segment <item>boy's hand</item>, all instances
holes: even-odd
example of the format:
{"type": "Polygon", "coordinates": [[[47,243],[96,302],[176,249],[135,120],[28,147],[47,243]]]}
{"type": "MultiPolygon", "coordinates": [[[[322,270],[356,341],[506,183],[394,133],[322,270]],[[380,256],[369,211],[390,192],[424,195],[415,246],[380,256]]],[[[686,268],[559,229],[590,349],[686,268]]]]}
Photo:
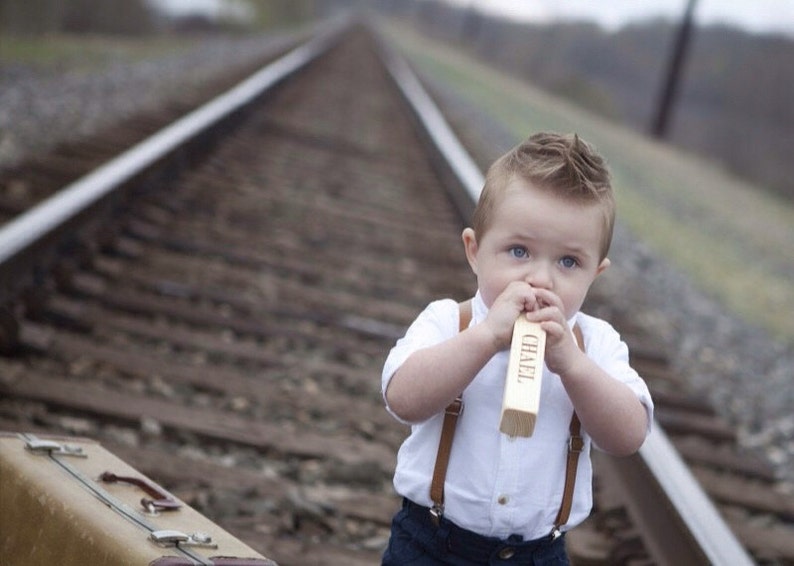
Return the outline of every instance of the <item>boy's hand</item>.
{"type": "Polygon", "coordinates": [[[534,288],[525,282],[517,281],[509,284],[493,303],[483,324],[487,326],[493,335],[499,351],[510,347],[515,322],[517,317],[523,313],[530,321],[540,323],[542,328],[547,333],[544,360],[550,371],[563,376],[575,362],[581,352],[569,330],[565,316],[564,306],[558,295],[546,289],[534,288]]]}
{"type": "Polygon", "coordinates": [[[564,306],[558,296],[549,290],[537,288],[532,290],[536,301],[535,308],[527,311],[526,315],[528,320],[539,323],[546,332],[546,344],[544,360],[550,371],[563,376],[576,360],[581,351],[570,332],[564,312],[564,306]]]}
{"type": "Polygon", "coordinates": [[[498,350],[503,350],[510,347],[515,322],[520,313],[535,310],[538,305],[535,289],[525,282],[516,281],[510,283],[494,301],[483,324],[491,330],[498,350]]]}

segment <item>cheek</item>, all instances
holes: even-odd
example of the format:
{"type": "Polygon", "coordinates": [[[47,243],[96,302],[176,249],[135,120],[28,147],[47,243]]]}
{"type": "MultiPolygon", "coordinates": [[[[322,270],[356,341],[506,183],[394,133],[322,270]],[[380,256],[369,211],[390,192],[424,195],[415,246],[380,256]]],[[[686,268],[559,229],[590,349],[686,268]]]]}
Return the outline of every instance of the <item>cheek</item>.
{"type": "Polygon", "coordinates": [[[478,286],[483,300],[487,307],[490,308],[496,299],[504,290],[510,282],[510,280],[496,277],[492,273],[490,276],[484,277],[478,277],[478,286]]]}
{"type": "Polygon", "coordinates": [[[480,279],[478,283],[478,288],[484,303],[490,309],[498,293],[494,293],[493,289],[485,282],[480,279]]]}
{"type": "Polygon", "coordinates": [[[562,288],[558,289],[558,294],[563,303],[565,311],[566,318],[569,318],[579,311],[586,297],[589,285],[582,283],[577,284],[567,285],[562,288]]]}

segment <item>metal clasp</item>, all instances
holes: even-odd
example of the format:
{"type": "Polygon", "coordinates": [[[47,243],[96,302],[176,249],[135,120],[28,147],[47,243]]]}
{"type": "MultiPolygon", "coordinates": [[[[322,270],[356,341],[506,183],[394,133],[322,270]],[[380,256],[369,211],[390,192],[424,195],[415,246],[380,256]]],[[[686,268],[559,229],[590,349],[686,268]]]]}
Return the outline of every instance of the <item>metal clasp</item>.
{"type": "Polygon", "coordinates": [[[435,504],[429,509],[429,513],[431,517],[431,521],[433,522],[435,526],[439,526],[440,523],[443,516],[444,510],[444,504],[435,504]]]}
{"type": "Polygon", "coordinates": [[[212,541],[212,537],[204,533],[194,533],[189,535],[180,531],[172,530],[160,530],[151,532],[149,539],[156,543],[165,546],[188,546],[217,549],[218,545],[212,541]]]}
{"type": "Polygon", "coordinates": [[[582,436],[571,436],[569,439],[569,452],[581,453],[584,449],[585,442],[582,436]]]}
{"type": "Polygon", "coordinates": [[[555,526],[552,530],[549,536],[552,541],[556,540],[557,539],[562,535],[562,531],[557,527],[555,526]]]}
{"type": "Polygon", "coordinates": [[[57,455],[87,458],[87,453],[86,455],[81,447],[64,444],[51,440],[47,440],[41,439],[33,435],[25,435],[26,449],[34,453],[43,453],[51,455],[57,455]]]}
{"type": "Polygon", "coordinates": [[[445,410],[445,413],[456,417],[461,415],[463,411],[464,406],[463,402],[462,397],[459,396],[447,406],[445,410]]]}

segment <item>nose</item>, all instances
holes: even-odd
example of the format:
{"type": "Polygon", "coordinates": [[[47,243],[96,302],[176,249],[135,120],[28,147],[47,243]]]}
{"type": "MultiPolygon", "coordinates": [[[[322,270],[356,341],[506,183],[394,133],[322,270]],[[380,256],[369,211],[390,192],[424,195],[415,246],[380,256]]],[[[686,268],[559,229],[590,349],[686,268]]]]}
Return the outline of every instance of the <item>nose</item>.
{"type": "Polygon", "coordinates": [[[533,287],[537,288],[550,289],[552,285],[551,267],[546,262],[540,261],[533,262],[524,280],[533,287]]]}

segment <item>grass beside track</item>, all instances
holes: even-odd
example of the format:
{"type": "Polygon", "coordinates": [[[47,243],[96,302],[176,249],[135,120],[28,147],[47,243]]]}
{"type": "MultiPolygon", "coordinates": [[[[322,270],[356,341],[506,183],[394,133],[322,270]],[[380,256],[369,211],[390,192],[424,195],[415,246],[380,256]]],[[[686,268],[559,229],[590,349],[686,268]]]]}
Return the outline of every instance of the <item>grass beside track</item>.
{"type": "Polygon", "coordinates": [[[620,218],[638,237],[688,275],[698,285],[743,319],[766,329],[774,336],[788,343],[794,343],[794,236],[794,205],[768,192],[733,177],[713,164],[642,136],[549,95],[523,82],[463,55],[460,50],[428,40],[403,29],[390,29],[389,34],[404,54],[421,70],[451,85],[461,97],[480,108],[512,133],[517,143],[530,132],[546,129],[577,132],[590,141],[607,157],[613,172],[620,218]]]}

